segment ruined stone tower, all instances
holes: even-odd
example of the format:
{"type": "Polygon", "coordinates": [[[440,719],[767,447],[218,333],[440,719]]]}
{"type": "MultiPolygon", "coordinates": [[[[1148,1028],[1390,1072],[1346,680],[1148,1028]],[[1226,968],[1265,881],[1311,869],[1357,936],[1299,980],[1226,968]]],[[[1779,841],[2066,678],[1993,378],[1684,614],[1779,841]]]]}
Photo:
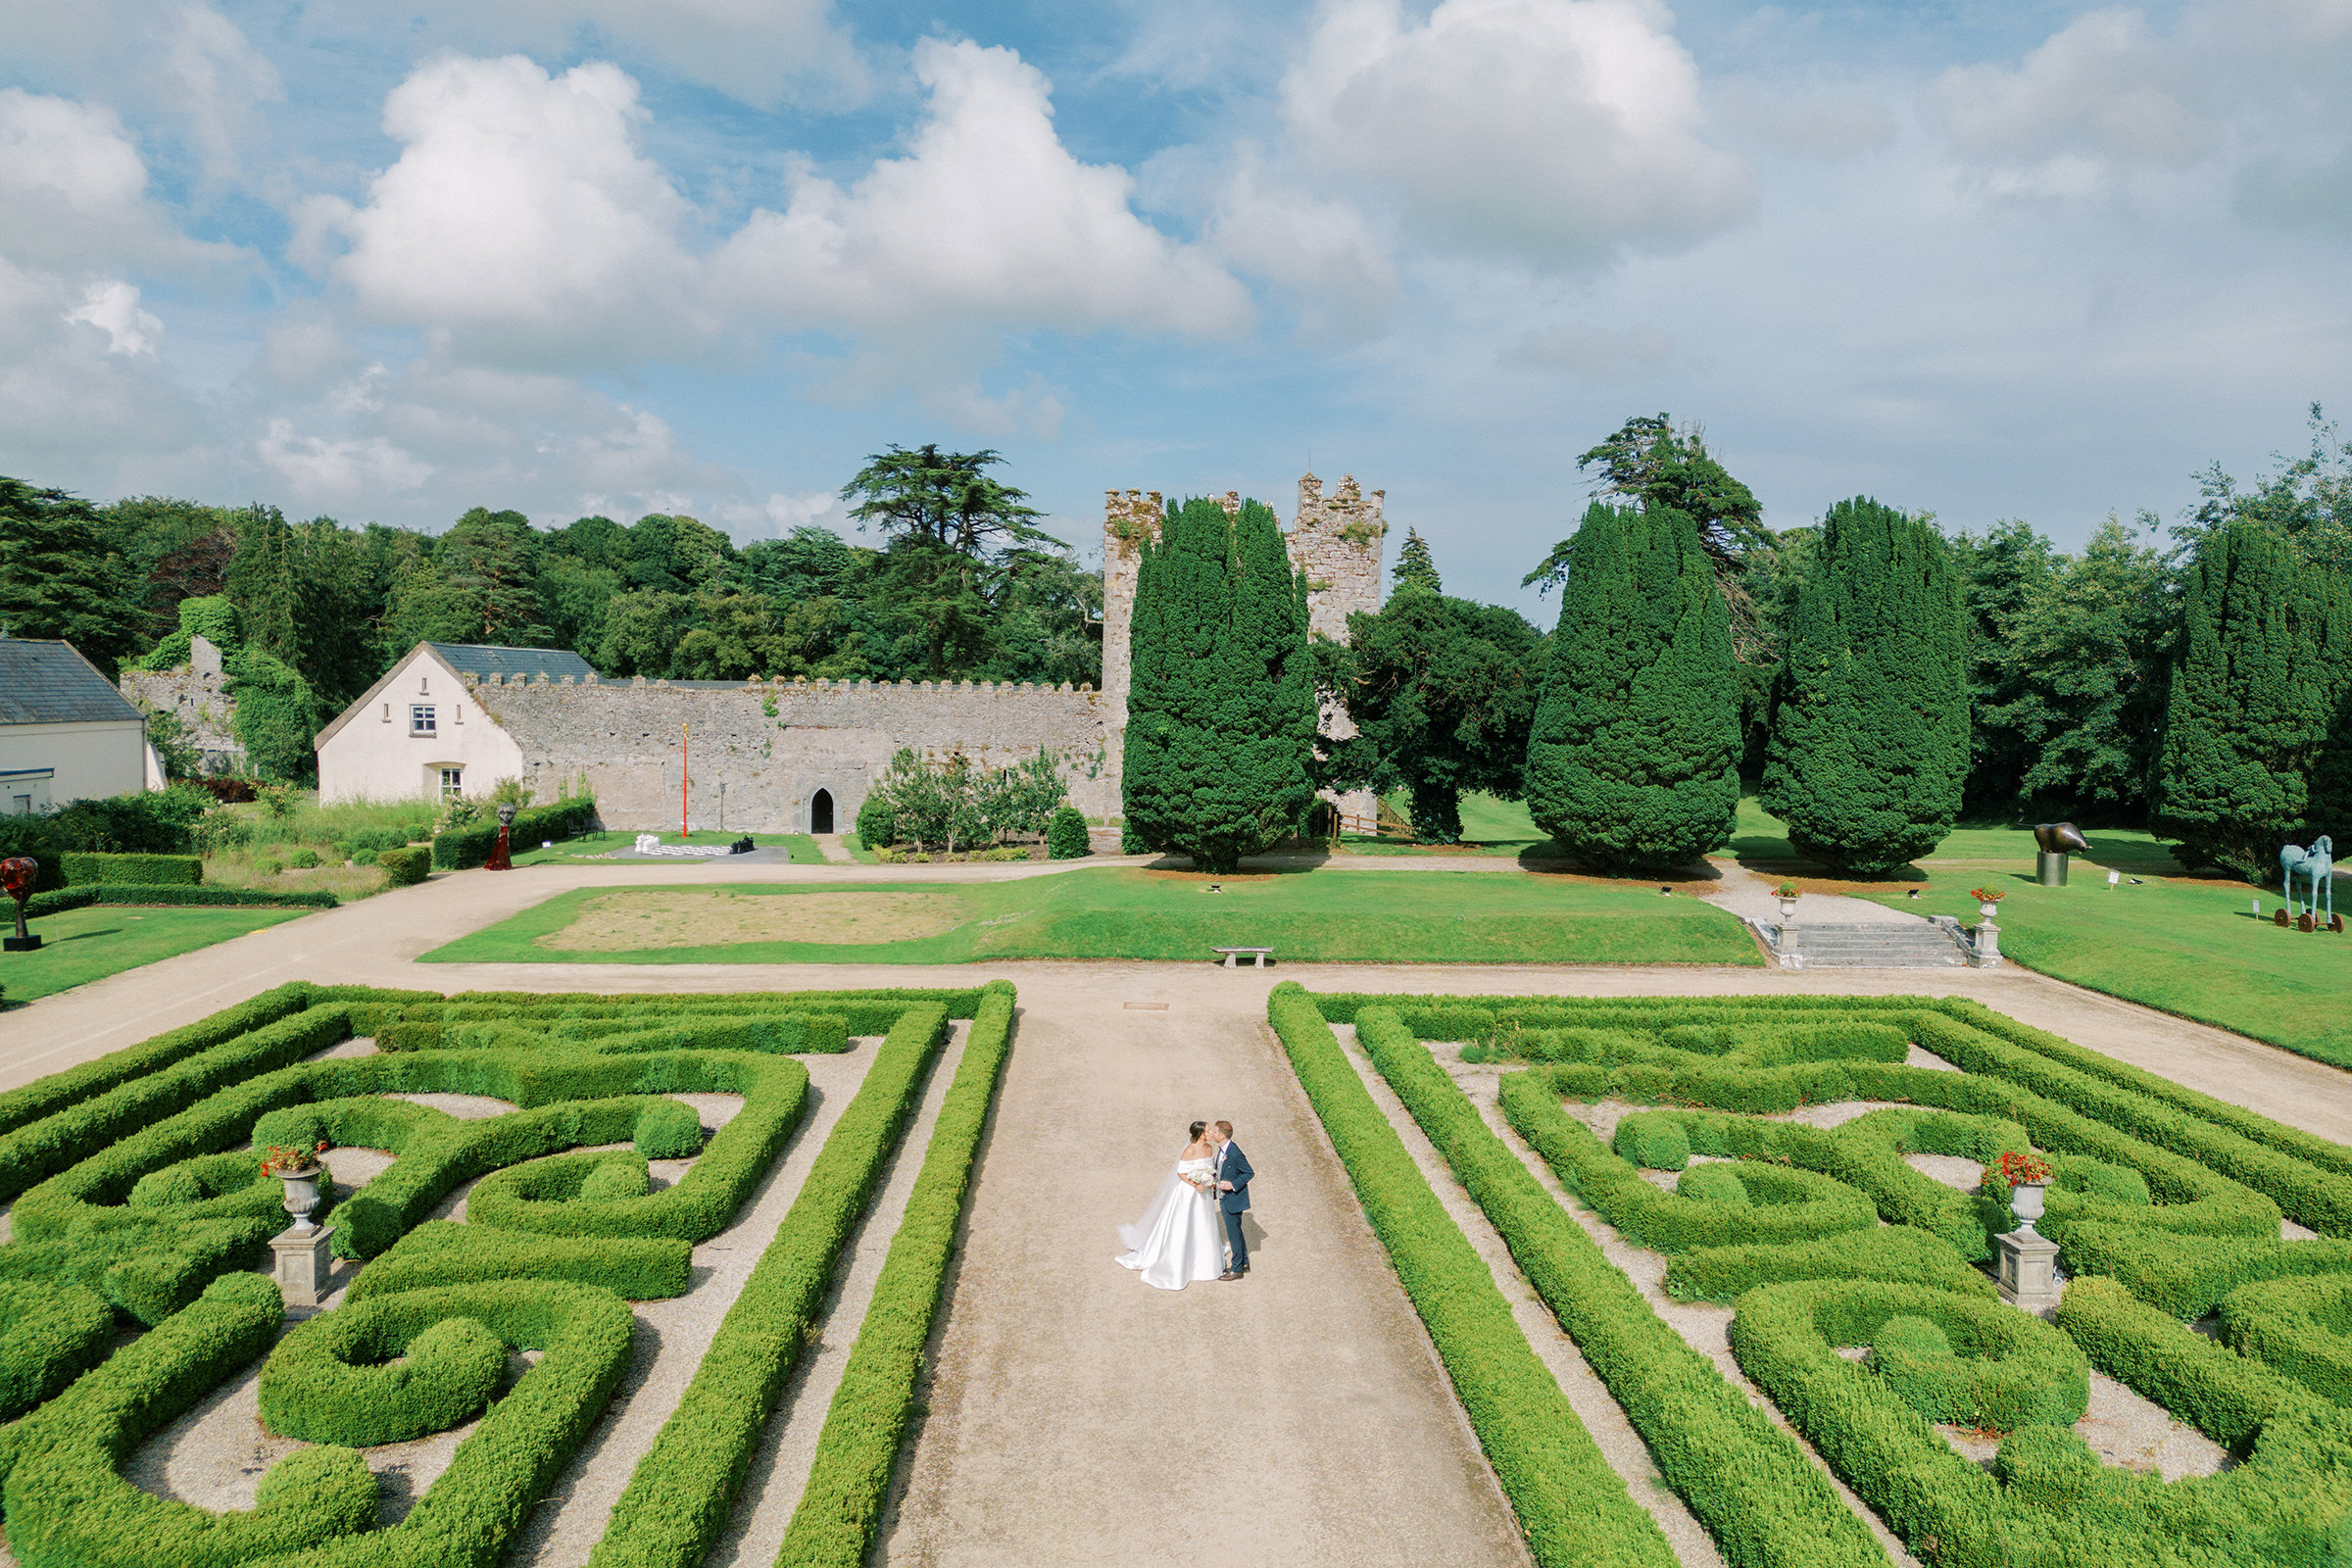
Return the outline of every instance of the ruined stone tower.
{"type": "MultiPolygon", "coordinates": [[[[1383,491],[1361,492],[1352,476],[1344,476],[1334,494],[1325,497],[1320,479],[1310,473],[1299,480],[1298,511],[1285,541],[1292,564],[1307,578],[1310,632],[1345,641],[1348,613],[1377,611],[1382,607],[1383,491]]],[[[1103,548],[1104,629],[1102,674],[1103,709],[1110,766],[1119,767],[1128,710],[1132,618],[1142,546],[1157,537],[1166,511],[1159,491],[1106,491],[1103,548]]],[[[1334,797],[1344,814],[1368,827],[1377,806],[1369,790],[1334,797]]],[[[1354,732],[1342,708],[1328,703],[1321,718],[1323,733],[1344,737],[1354,732]]],[[[1240,494],[1230,491],[1218,499],[1230,514],[1239,512],[1240,494]]]]}

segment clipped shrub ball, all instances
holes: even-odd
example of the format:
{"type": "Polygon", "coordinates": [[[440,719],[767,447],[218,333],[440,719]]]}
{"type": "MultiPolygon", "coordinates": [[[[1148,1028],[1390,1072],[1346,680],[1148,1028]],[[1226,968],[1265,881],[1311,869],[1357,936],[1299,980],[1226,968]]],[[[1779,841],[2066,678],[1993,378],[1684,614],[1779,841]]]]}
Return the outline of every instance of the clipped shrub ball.
{"type": "Polygon", "coordinates": [[[296,869],[316,869],[321,864],[320,856],[313,849],[306,847],[298,847],[290,852],[287,858],[288,867],[296,869]]]}
{"type": "Polygon", "coordinates": [[[1638,1113],[1624,1117],[1618,1124],[1612,1143],[1616,1154],[1641,1168],[1679,1171],[1686,1167],[1691,1151],[1681,1121],[1667,1114],[1638,1113]]]}
{"type": "Polygon", "coordinates": [[[1050,821],[1047,834],[1047,847],[1050,859],[1081,858],[1091,854],[1091,843],[1086,820],[1082,812],[1071,807],[1065,806],[1055,811],[1050,821]]]}
{"type": "Polygon", "coordinates": [[[272,858],[256,858],[253,863],[253,868],[257,875],[265,877],[273,877],[279,874],[284,868],[280,861],[272,858]]]}
{"type": "Polygon", "coordinates": [[[263,1424],[280,1437],[359,1447],[416,1440],[462,1424],[483,1411],[503,1377],[507,1360],[504,1341],[470,1316],[444,1318],[412,1332],[415,1303],[388,1297],[353,1303],[310,1320],[285,1337],[262,1371],[259,1391],[263,1424]]]}
{"type": "Polygon", "coordinates": [[[431,851],[420,847],[384,850],[377,855],[376,863],[386,871],[386,886],[401,887],[415,885],[424,880],[431,864],[431,851]]]}
{"type": "MultiPolygon", "coordinates": [[[[633,1148],[641,1158],[689,1158],[700,1152],[704,1135],[698,1110],[680,1101],[662,1099],[649,1103],[639,1115],[633,1131],[633,1148]]],[[[630,1196],[622,1194],[590,1194],[583,1190],[583,1196],[630,1196]]],[[[647,1189],[637,1188],[640,1195],[647,1189]]]]}
{"type": "Polygon", "coordinates": [[[1684,1170],[1675,1187],[1676,1195],[1691,1200],[1740,1206],[1750,1206],[1751,1196],[1737,1170],[1728,1162],[1712,1161],[1690,1166],[1684,1170]]]}

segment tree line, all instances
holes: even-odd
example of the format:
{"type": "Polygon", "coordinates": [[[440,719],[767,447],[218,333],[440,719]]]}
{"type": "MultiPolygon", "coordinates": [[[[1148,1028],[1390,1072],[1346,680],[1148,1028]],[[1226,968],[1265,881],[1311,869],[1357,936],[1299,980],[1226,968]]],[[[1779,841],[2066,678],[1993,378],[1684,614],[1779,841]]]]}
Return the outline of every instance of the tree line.
{"type": "Polygon", "coordinates": [[[440,535],[323,517],[292,522],[269,504],[233,508],[150,496],[98,505],[19,479],[0,477],[0,623],[11,636],[69,640],[112,678],[127,664],[184,662],[191,615],[233,641],[231,687],[291,710],[255,758],[270,775],[298,779],[310,764],[309,738],[420,641],[572,649],[608,677],[721,679],[779,674],[820,678],[1025,680],[1100,684],[1101,578],[1038,526],[1024,493],[991,476],[1000,455],[893,447],[869,459],[842,491],[865,544],[814,525],[742,546],[693,516],[655,513],[625,524],[598,514],[542,530],[517,512],[472,509],[440,535]]]}
{"type": "Polygon", "coordinates": [[[1303,591],[1263,507],[1174,506],[1139,575],[1126,769],[1131,837],[1220,869],[1297,824],[1318,786],[1407,792],[1417,837],[1439,843],[1459,838],[1459,795],[1474,789],[1527,802],[1536,824],[1590,864],[1625,868],[1682,864],[1729,840],[1744,780],[1809,857],[1860,873],[1884,872],[1928,853],[1960,820],[2154,826],[2190,862],[2260,876],[2282,840],[2352,825],[2352,447],[2312,408],[2311,449],[2245,489],[2216,465],[2196,474],[2200,500],[2174,527],[2110,518],[2079,553],[2065,553],[2023,521],[1946,536],[1932,516],[1857,496],[1806,527],[1767,531],[1755,496],[1708,452],[1702,432],[1660,416],[1635,418],[1579,461],[1597,480],[1591,508],[1526,579],[1561,595],[1558,622],[1547,636],[1514,611],[1446,595],[1428,542],[1408,532],[1383,611],[1352,615],[1347,644],[1305,638],[1303,591]],[[1313,737],[1314,692],[1341,699],[1356,734],[1313,737]]]}

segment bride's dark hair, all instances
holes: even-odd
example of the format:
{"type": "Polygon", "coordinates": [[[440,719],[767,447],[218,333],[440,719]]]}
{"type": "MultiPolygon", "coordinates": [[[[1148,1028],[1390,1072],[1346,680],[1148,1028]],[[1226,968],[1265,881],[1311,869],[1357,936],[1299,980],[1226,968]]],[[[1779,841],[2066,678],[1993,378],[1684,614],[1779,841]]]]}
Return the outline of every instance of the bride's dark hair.
{"type": "Polygon", "coordinates": [[[1190,1128],[1190,1137],[1192,1141],[1197,1142],[1200,1139],[1207,1125],[1206,1121],[1195,1121],[1190,1128]]]}

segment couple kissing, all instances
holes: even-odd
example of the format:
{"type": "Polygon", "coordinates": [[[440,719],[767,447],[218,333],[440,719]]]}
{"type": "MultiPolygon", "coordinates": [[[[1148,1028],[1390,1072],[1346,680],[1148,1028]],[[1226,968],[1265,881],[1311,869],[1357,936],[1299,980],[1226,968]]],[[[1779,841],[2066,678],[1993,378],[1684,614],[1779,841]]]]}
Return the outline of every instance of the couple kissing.
{"type": "Polygon", "coordinates": [[[1118,1227],[1119,1238],[1128,1250],[1115,1259],[1122,1266],[1139,1272],[1145,1284],[1167,1290],[1180,1290],[1195,1280],[1241,1281],[1250,1268],[1242,1216],[1250,1208],[1249,1186],[1254,1172],[1234,1138],[1231,1122],[1191,1122],[1189,1141],[1138,1223],[1118,1227]]]}

